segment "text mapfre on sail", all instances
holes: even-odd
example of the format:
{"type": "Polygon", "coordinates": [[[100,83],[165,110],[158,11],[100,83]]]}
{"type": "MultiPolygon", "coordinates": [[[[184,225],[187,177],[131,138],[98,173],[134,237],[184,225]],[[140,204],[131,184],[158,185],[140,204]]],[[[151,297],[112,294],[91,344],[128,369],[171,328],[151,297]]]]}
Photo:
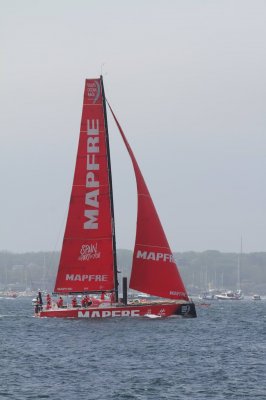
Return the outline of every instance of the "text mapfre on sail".
{"type": "Polygon", "coordinates": [[[96,162],[96,156],[99,151],[99,120],[87,120],[87,164],[86,185],[87,191],[85,197],[85,205],[84,216],[87,218],[83,225],[84,229],[98,229],[99,207],[99,202],[98,198],[99,194],[99,182],[96,178],[95,171],[99,171],[99,163],[96,162]]]}

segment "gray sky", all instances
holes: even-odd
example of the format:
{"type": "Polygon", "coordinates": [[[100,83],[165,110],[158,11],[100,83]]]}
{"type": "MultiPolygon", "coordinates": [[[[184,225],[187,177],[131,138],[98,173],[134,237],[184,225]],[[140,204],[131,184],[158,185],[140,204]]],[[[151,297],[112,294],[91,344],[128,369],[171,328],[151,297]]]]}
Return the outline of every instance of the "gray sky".
{"type": "MultiPolygon", "coordinates": [[[[266,74],[266,2],[257,0],[222,1],[136,0],[132,1],[46,0],[0,0],[0,45],[1,49],[0,92],[0,169],[1,173],[0,248],[15,251],[60,250],[73,176],[79,130],[85,78],[99,77],[103,66],[106,93],[133,149],[147,183],[173,251],[216,249],[222,251],[239,251],[241,234],[244,252],[266,251],[266,223],[265,219],[266,197],[265,181],[266,159],[266,74]]],[[[135,233],[136,203],[135,182],[129,158],[110,116],[109,118],[112,152],[117,242],[119,248],[133,248],[135,233]]]]}

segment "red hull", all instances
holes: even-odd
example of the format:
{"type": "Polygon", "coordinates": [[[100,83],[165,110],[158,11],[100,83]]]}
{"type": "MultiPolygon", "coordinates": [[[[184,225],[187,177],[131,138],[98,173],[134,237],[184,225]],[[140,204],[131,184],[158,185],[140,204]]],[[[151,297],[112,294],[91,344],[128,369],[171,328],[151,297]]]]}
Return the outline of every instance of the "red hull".
{"type": "Polygon", "coordinates": [[[101,307],[93,307],[83,308],[79,307],[75,308],[68,308],[43,310],[39,314],[35,315],[39,317],[62,318],[95,318],[118,317],[140,317],[152,315],[152,316],[165,317],[176,315],[187,317],[196,317],[195,305],[192,303],[163,302],[154,304],[150,303],[146,304],[130,305],[117,305],[101,307]]]}

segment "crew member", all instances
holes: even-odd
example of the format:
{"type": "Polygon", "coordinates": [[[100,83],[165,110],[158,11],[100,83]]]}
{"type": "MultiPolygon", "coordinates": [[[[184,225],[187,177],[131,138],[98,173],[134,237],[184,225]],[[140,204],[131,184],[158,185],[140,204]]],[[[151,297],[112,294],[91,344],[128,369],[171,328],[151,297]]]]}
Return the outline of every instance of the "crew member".
{"type": "Polygon", "coordinates": [[[35,315],[38,315],[40,311],[40,301],[38,296],[36,297],[35,306],[35,315]]]}
{"type": "Polygon", "coordinates": [[[85,301],[86,307],[90,306],[92,303],[92,302],[89,296],[87,295],[85,295],[85,301]]]}
{"type": "Polygon", "coordinates": [[[46,301],[47,303],[46,307],[47,311],[49,309],[51,309],[51,297],[49,293],[48,293],[46,297],[46,301]]]}
{"type": "Polygon", "coordinates": [[[75,307],[77,307],[77,300],[75,296],[73,296],[72,299],[72,305],[73,309],[75,307]]]}
{"type": "Polygon", "coordinates": [[[111,304],[115,302],[115,293],[113,292],[111,292],[110,296],[110,300],[111,304]]]}
{"type": "Polygon", "coordinates": [[[60,296],[57,302],[58,309],[59,308],[63,308],[63,298],[60,296]]]}
{"type": "Polygon", "coordinates": [[[38,294],[37,296],[39,304],[39,311],[42,311],[43,307],[43,305],[42,294],[40,290],[38,290],[38,294]]]}
{"type": "Polygon", "coordinates": [[[82,296],[81,305],[82,307],[86,307],[86,303],[87,304],[85,296],[83,298],[82,296]]]}

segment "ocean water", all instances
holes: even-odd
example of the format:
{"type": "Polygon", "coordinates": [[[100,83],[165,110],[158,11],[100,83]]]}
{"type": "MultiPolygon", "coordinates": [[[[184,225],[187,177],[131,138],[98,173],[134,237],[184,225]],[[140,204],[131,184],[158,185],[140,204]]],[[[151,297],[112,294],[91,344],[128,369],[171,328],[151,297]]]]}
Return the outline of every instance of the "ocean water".
{"type": "Polygon", "coordinates": [[[173,318],[152,320],[143,318],[127,319],[86,320],[40,319],[32,317],[31,298],[0,299],[0,368],[0,399],[25,400],[29,399],[80,400],[127,400],[132,399],[145,400],[178,399],[183,400],[262,399],[266,399],[266,300],[258,301],[249,300],[226,302],[220,301],[212,302],[209,307],[197,306],[198,319],[173,318]]]}

